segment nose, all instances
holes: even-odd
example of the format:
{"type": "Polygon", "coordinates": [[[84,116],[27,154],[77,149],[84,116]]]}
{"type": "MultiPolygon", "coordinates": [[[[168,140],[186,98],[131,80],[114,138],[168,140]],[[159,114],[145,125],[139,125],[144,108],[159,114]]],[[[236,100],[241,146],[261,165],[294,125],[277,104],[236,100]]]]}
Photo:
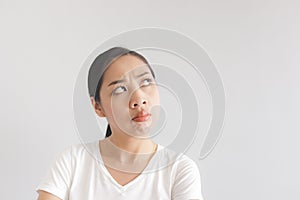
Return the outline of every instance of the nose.
{"type": "Polygon", "coordinates": [[[130,104],[130,108],[134,109],[139,107],[144,106],[148,104],[148,102],[142,93],[138,88],[132,95],[132,96],[129,103],[130,104]]]}

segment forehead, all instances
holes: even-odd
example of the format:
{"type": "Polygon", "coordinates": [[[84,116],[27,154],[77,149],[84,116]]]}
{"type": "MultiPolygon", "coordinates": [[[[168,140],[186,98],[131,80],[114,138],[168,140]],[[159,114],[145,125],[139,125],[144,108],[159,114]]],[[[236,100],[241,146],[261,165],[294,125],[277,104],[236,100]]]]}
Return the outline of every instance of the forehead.
{"type": "Polygon", "coordinates": [[[104,75],[103,80],[105,82],[106,82],[122,78],[123,77],[129,75],[137,75],[146,71],[149,72],[151,72],[150,71],[147,65],[139,58],[135,56],[131,55],[126,55],[122,56],[116,60],[109,66],[104,75]]]}

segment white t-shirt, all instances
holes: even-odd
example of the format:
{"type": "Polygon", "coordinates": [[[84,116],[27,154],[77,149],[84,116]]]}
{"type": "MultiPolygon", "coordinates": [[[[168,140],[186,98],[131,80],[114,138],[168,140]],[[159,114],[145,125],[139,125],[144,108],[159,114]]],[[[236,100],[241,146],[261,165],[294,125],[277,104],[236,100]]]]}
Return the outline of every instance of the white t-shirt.
{"type": "Polygon", "coordinates": [[[200,175],[199,170],[195,162],[184,154],[179,154],[158,144],[158,148],[146,167],[140,175],[124,186],[120,185],[110,174],[105,166],[104,166],[99,148],[99,141],[90,143],[74,145],[66,149],[55,161],[44,179],[37,188],[37,190],[43,190],[53,194],[63,200],[109,200],[126,199],[133,200],[137,199],[150,200],[177,200],[198,199],[202,200],[200,175]]]}

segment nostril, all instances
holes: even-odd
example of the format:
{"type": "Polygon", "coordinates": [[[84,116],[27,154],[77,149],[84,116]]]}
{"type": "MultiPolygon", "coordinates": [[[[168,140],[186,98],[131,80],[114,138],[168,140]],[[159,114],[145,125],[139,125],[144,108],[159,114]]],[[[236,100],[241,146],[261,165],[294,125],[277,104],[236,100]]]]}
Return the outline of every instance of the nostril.
{"type": "Polygon", "coordinates": [[[143,104],[147,104],[147,102],[148,101],[144,100],[142,101],[140,102],[142,103],[135,103],[131,104],[132,106],[132,108],[134,108],[138,106],[143,104]]]}

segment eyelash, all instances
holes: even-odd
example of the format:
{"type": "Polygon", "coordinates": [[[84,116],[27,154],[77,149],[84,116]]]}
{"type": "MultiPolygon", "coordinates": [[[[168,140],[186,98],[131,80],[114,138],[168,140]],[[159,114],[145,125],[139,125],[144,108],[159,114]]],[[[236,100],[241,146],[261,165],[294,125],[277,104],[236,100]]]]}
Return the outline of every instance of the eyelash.
{"type": "Polygon", "coordinates": [[[117,95],[121,93],[116,93],[117,90],[121,88],[123,88],[126,92],[126,90],[125,86],[120,86],[116,87],[112,92],[112,95],[117,95]]]}
{"type": "MultiPolygon", "coordinates": [[[[127,91],[126,87],[121,85],[122,86],[118,86],[112,91],[112,95],[117,95],[122,93],[124,92],[116,93],[117,90],[121,88],[125,90],[123,91],[127,91]]],[[[144,86],[144,87],[149,86],[153,83],[153,80],[151,78],[148,78],[144,79],[140,82],[143,83],[144,81],[148,81],[149,84],[145,85],[144,86]]],[[[143,86],[144,85],[140,86],[143,87],[143,86]]]]}
{"type": "MultiPolygon", "coordinates": [[[[148,81],[149,85],[152,84],[153,80],[150,78],[145,78],[142,82],[143,84],[144,81],[148,81]]],[[[147,86],[148,86],[148,85],[147,84],[147,86]]]]}

